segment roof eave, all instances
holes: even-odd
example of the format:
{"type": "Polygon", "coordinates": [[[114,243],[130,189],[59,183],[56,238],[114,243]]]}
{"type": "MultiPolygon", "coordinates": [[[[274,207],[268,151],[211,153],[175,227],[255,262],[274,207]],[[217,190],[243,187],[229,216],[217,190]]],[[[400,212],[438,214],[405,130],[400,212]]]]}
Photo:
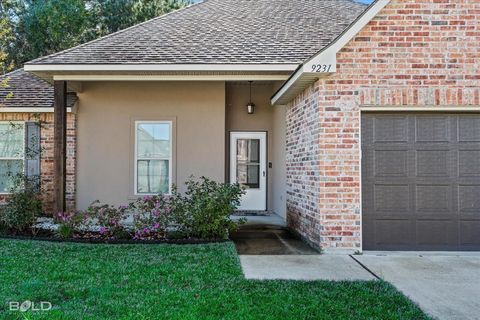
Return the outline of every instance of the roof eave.
{"type": "Polygon", "coordinates": [[[32,72],[57,73],[60,72],[86,72],[91,73],[108,71],[109,72],[220,72],[283,72],[293,72],[298,66],[298,64],[286,63],[256,64],[245,64],[239,63],[237,64],[26,64],[24,67],[25,71],[32,72]]]}
{"type": "Polygon", "coordinates": [[[284,105],[288,103],[301,92],[317,80],[325,77],[336,72],[336,57],[338,52],[349,42],[392,0],[376,0],[338,37],[327,46],[303,63],[277,91],[271,98],[272,105],[284,105]]]}

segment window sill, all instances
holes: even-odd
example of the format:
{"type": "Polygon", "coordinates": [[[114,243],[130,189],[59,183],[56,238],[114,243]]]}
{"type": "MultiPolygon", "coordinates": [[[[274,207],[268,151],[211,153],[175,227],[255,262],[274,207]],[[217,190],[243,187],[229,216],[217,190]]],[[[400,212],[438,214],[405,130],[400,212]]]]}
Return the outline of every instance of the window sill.
{"type": "MultiPolygon", "coordinates": [[[[143,197],[147,197],[158,196],[159,194],[154,193],[152,194],[139,194],[137,195],[131,194],[127,197],[129,201],[130,200],[135,200],[143,198],[143,197]]],[[[168,196],[172,196],[172,194],[171,193],[167,193],[162,195],[168,196]]]]}

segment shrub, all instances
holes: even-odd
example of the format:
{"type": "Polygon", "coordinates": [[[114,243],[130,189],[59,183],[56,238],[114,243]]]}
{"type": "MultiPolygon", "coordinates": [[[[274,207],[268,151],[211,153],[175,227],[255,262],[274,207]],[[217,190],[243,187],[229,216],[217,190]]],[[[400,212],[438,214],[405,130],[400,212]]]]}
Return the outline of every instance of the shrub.
{"type": "Polygon", "coordinates": [[[79,231],[83,227],[87,227],[87,221],[89,220],[89,216],[85,212],[76,211],[72,212],[59,212],[55,218],[58,224],[57,235],[62,238],[70,238],[74,236],[75,232],[79,231]]]}
{"type": "Polygon", "coordinates": [[[146,196],[137,200],[129,205],[129,210],[133,212],[134,230],[135,230],[134,239],[143,240],[161,239],[166,237],[167,227],[172,224],[178,206],[177,205],[176,197],[161,195],[157,195],[153,196],[146,196]]]}
{"type": "Polygon", "coordinates": [[[122,206],[118,208],[107,204],[101,205],[99,201],[95,201],[88,207],[85,213],[88,216],[96,220],[99,227],[99,231],[102,236],[108,238],[123,238],[129,235],[128,234],[122,223],[127,217],[128,206],[122,206]]]}
{"type": "Polygon", "coordinates": [[[230,216],[239,205],[241,196],[244,192],[241,187],[237,184],[218,183],[202,176],[198,181],[190,179],[186,182],[187,190],[185,196],[182,196],[177,193],[174,194],[175,197],[181,199],[182,207],[177,216],[177,222],[181,231],[187,236],[205,239],[226,239],[231,231],[235,231],[243,220],[235,221],[231,220],[230,216]]]}
{"type": "Polygon", "coordinates": [[[11,175],[13,183],[10,189],[10,194],[6,203],[4,206],[0,207],[0,225],[2,225],[2,229],[6,229],[15,232],[25,232],[30,231],[35,234],[36,232],[34,226],[38,217],[42,215],[42,205],[40,187],[40,181],[39,176],[27,176],[23,174],[19,174],[11,175]]]}

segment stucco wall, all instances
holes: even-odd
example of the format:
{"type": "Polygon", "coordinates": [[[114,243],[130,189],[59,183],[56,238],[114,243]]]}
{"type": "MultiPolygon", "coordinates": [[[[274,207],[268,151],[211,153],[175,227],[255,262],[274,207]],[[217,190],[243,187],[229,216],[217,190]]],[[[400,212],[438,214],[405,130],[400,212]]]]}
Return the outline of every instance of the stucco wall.
{"type": "MultiPolygon", "coordinates": [[[[256,105],[254,114],[247,114],[246,106],[249,101],[249,85],[247,81],[240,83],[227,83],[226,90],[226,122],[227,134],[232,131],[267,131],[267,162],[272,162],[272,168],[268,168],[267,199],[267,209],[272,210],[281,215],[285,215],[286,200],[282,195],[285,189],[284,178],[284,173],[282,169],[285,165],[282,150],[284,147],[284,127],[285,119],[282,120],[282,107],[273,107],[269,99],[278,85],[277,83],[261,82],[254,82],[252,85],[252,100],[256,105]]],[[[229,152],[229,145],[226,150],[229,152]]]]}
{"type": "Polygon", "coordinates": [[[286,220],[286,164],[285,160],[286,154],[285,155],[286,145],[286,106],[274,106],[273,123],[273,142],[272,142],[274,165],[271,171],[272,181],[272,192],[271,196],[272,202],[272,210],[286,220]]]}
{"type": "Polygon", "coordinates": [[[327,250],[344,249],[351,251],[361,250],[361,190],[360,105],[403,107],[406,111],[413,106],[443,106],[457,106],[480,105],[480,57],[479,46],[480,24],[480,6],[478,1],[443,1],[393,0],[348,44],[337,55],[337,74],[318,81],[289,104],[287,116],[287,176],[289,223],[302,235],[316,245],[327,250]],[[304,182],[309,184],[308,192],[302,189],[304,182]],[[311,139],[305,138],[306,133],[316,135],[311,139]]]}
{"type": "Polygon", "coordinates": [[[134,141],[132,126],[135,120],[167,120],[174,119],[175,141],[174,181],[181,189],[184,181],[192,174],[198,177],[203,175],[218,181],[224,181],[225,165],[225,84],[221,82],[115,82],[92,82],[83,84],[83,91],[79,95],[78,124],[77,209],[84,209],[94,200],[116,205],[124,204],[133,197],[134,183],[133,179],[134,141]]]}

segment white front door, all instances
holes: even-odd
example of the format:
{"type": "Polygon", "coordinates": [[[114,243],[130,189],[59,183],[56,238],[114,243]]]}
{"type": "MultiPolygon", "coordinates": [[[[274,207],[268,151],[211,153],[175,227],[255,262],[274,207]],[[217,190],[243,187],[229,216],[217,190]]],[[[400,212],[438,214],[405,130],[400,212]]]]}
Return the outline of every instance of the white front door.
{"type": "Polygon", "coordinates": [[[230,182],[233,183],[237,182],[245,188],[246,194],[242,197],[240,206],[238,210],[266,211],[267,172],[266,163],[267,159],[266,148],[266,132],[232,132],[230,135],[230,182]]]}

